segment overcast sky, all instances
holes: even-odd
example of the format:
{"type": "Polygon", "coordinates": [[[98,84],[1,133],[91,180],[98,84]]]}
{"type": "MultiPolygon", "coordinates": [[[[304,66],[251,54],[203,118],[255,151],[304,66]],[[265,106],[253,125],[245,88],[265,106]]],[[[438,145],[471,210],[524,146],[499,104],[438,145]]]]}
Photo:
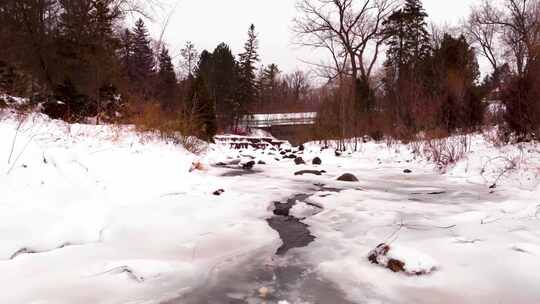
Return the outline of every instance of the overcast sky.
{"type": "MultiPolygon", "coordinates": [[[[289,72],[305,66],[300,59],[318,60],[319,55],[314,53],[308,49],[299,49],[291,43],[292,39],[292,21],[296,15],[295,4],[296,0],[177,0],[169,0],[172,2],[165,11],[171,11],[175,2],[177,4],[166,32],[165,38],[173,54],[177,52],[186,41],[192,41],[199,50],[206,49],[211,51],[221,42],[227,43],[236,55],[241,51],[247,36],[246,32],[250,24],[254,23],[259,34],[261,60],[263,64],[275,63],[284,71],[289,72]]],[[[423,0],[424,6],[429,16],[429,22],[434,22],[438,24],[455,24],[468,15],[471,6],[480,0],[423,0]]],[[[164,18],[156,18],[153,28],[154,35],[158,35],[157,29],[164,18]]]]}

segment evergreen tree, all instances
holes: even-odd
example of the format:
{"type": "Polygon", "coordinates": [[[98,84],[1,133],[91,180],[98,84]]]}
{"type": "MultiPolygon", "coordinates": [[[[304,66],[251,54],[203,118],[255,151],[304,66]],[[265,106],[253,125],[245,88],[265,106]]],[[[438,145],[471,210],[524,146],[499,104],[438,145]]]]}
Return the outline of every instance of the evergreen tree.
{"type": "Polygon", "coordinates": [[[427,29],[427,24],[426,19],[428,15],[425,11],[420,0],[406,0],[405,6],[403,10],[403,13],[407,19],[406,20],[407,28],[406,26],[407,37],[405,44],[405,49],[409,50],[411,63],[413,64],[413,69],[430,55],[431,51],[431,39],[427,29]]]}
{"type": "MultiPolygon", "coordinates": [[[[387,37],[387,59],[385,63],[385,73],[384,84],[388,100],[389,112],[391,112],[395,121],[409,131],[416,132],[419,126],[416,115],[413,111],[415,106],[427,93],[425,81],[428,81],[426,65],[431,53],[430,37],[427,28],[426,20],[427,16],[420,0],[406,0],[403,8],[393,12],[385,22],[383,32],[387,37]]],[[[370,100],[374,98],[374,91],[364,90],[366,97],[370,100]]]]}
{"type": "Polygon", "coordinates": [[[259,95],[260,101],[266,105],[275,103],[277,98],[277,92],[279,84],[279,76],[280,72],[281,72],[276,64],[271,64],[263,69],[260,81],[259,88],[259,95]]]}
{"type": "Polygon", "coordinates": [[[271,64],[265,68],[263,72],[263,77],[265,85],[272,89],[275,88],[276,85],[278,81],[278,77],[281,72],[276,64],[271,64]]]}
{"type": "Polygon", "coordinates": [[[172,61],[167,48],[163,47],[161,53],[160,53],[158,62],[159,68],[157,76],[157,90],[156,95],[162,104],[165,109],[174,109],[174,102],[176,97],[177,87],[177,80],[176,75],[172,61]]]}
{"type": "Polygon", "coordinates": [[[214,94],[216,110],[217,115],[222,126],[224,128],[231,126],[234,121],[234,112],[236,100],[235,92],[236,92],[238,85],[238,78],[235,59],[228,45],[221,43],[216,48],[213,53],[214,94]]]}
{"type": "Polygon", "coordinates": [[[120,43],[113,30],[116,21],[121,15],[118,7],[113,6],[111,0],[94,1],[94,8],[91,12],[90,16],[92,25],[91,40],[96,42],[93,49],[90,53],[90,60],[94,66],[94,79],[95,83],[93,88],[97,110],[96,123],[100,124],[100,119],[103,113],[110,115],[119,107],[114,96],[116,93],[116,86],[114,85],[117,75],[117,62],[116,53],[120,45],[120,43]]]}
{"type": "Polygon", "coordinates": [[[213,54],[206,50],[202,50],[197,67],[195,73],[195,77],[198,78],[203,77],[210,92],[212,92],[214,87],[214,69],[213,54]]]}
{"type": "Polygon", "coordinates": [[[121,66],[122,76],[126,79],[130,81],[134,80],[135,78],[133,61],[134,47],[133,35],[129,29],[125,29],[125,30],[120,36],[120,41],[119,58],[121,66]]]}
{"type": "Polygon", "coordinates": [[[248,39],[244,46],[244,52],[239,55],[238,71],[239,77],[239,86],[236,110],[237,115],[236,119],[237,124],[241,118],[248,113],[249,105],[254,101],[256,94],[256,75],[255,77],[256,64],[259,60],[258,49],[258,39],[257,34],[255,31],[255,27],[252,23],[248,31],[248,39]]]}
{"type": "Polygon", "coordinates": [[[155,73],[155,66],[154,55],[150,45],[150,40],[148,32],[142,19],[139,19],[136,23],[133,32],[133,55],[132,59],[133,71],[133,79],[131,79],[138,90],[145,98],[151,97],[150,96],[151,81],[155,73]]]}
{"type": "MultiPolygon", "coordinates": [[[[113,29],[115,23],[120,17],[120,12],[112,6],[112,0],[93,1],[85,0],[66,0],[61,2],[63,11],[60,17],[60,33],[58,40],[60,50],[58,54],[64,67],[58,80],[63,82],[55,86],[55,95],[59,96],[74,95],[80,95],[79,100],[87,100],[83,103],[69,104],[68,108],[71,116],[80,117],[91,115],[96,117],[99,124],[100,117],[104,110],[109,107],[108,102],[112,100],[110,92],[115,91],[114,84],[117,71],[116,53],[119,48],[119,44],[113,29]],[[65,88],[69,88],[67,92],[59,92],[65,88]]],[[[64,102],[70,103],[71,99],[64,102]]]]}
{"type": "Polygon", "coordinates": [[[458,128],[469,128],[477,126],[482,122],[484,110],[482,101],[481,90],[477,85],[480,74],[479,67],[474,49],[469,44],[463,35],[456,39],[449,34],[445,34],[440,46],[434,50],[431,60],[431,70],[433,74],[429,91],[441,101],[441,108],[438,117],[440,126],[451,132],[458,128]]]}
{"type": "Polygon", "coordinates": [[[195,117],[199,124],[199,129],[196,135],[200,138],[207,141],[212,141],[217,131],[217,121],[215,113],[214,104],[210,95],[206,81],[202,75],[200,75],[193,81],[193,85],[190,96],[190,104],[191,114],[195,117]]]}
{"type": "Polygon", "coordinates": [[[395,80],[404,74],[408,77],[413,76],[421,66],[424,60],[428,58],[431,52],[430,37],[427,28],[427,24],[425,20],[428,16],[424,9],[420,0],[406,0],[405,4],[403,9],[398,10],[391,14],[384,24],[385,28],[384,32],[389,38],[387,44],[388,48],[387,53],[387,60],[385,65],[391,77],[395,80]]]}

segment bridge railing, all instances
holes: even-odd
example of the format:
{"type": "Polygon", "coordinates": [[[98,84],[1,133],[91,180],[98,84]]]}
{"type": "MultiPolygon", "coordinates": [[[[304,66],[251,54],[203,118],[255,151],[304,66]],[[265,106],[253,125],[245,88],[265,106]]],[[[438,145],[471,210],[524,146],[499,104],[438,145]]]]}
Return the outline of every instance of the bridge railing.
{"type": "Polygon", "coordinates": [[[273,126],[300,125],[311,125],[315,123],[317,117],[317,113],[313,112],[307,112],[305,113],[293,113],[271,114],[257,114],[250,116],[246,116],[242,121],[242,125],[253,128],[265,128],[273,126]]]}

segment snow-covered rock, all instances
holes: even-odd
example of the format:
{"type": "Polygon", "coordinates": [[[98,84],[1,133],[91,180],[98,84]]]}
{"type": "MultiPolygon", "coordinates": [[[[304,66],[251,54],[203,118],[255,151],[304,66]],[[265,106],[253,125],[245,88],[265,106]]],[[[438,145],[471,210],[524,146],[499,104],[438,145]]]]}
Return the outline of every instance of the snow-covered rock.
{"type": "Polygon", "coordinates": [[[423,275],[431,273],[438,268],[438,263],[431,257],[414,249],[395,245],[389,245],[384,243],[377,246],[374,250],[369,253],[368,258],[371,262],[388,268],[394,272],[404,272],[410,275],[423,275]]]}

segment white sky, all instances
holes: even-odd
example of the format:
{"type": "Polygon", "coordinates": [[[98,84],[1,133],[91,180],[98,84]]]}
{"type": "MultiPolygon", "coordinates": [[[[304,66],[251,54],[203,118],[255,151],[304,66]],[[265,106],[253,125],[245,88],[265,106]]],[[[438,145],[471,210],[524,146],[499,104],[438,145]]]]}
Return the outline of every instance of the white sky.
{"type": "MultiPolygon", "coordinates": [[[[247,31],[250,24],[254,23],[259,34],[261,60],[263,64],[277,63],[282,71],[289,72],[306,66],[299,59],[319,61],[320,54],[312,52],[308,49],[299,49],[291,43],[292,39],[292,20],[296,15],[295,4],[296,0],[168,0],[171,4],[164,10],[170,12],[176,3],[177,5],[167,29],[165,38],[173,55],[189,40],[195,44],[198,50],[207,49],[211,51],[221,42],[227,43],[232,49],[234,54],[240,53],[247,36],[247,31]]],[[[479,0],[424,0],[424,7],[430,16],[429,21],[438,24],[455,24],[468,15],[471,5],[479,2],[479,0]]],[[[156,18],[153,28],[154,36],[159,35],[159,29],[165,17],[156,18]]]]}

